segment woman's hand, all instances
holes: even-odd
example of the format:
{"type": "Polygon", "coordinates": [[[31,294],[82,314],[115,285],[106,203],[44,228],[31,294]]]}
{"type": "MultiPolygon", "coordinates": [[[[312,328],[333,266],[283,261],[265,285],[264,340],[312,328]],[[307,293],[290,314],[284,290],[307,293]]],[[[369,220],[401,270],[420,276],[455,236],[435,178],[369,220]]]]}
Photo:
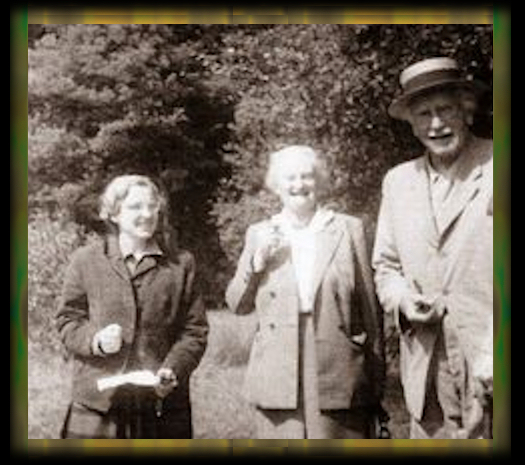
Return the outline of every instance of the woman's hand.
{"type": "Polygon", "coordinates": [[[157,376],[159,377],[160,381],[158,385],[154,387],[156,393],[158,397],[163,398],[167,396],[178,384],[177,378],[172,369],[168,368],[160,368],[157,372],[157,376]]]}
{"type": "Polygon", "coordinates": [[[258,239],[259,245],[254,254],[252,261],[252,265],[254,273],[260,273],[266,268],[269,262],[283,246],[283,237],[277,226],[272,225],[258,232],[258,239]]]}
{"type": "Polygon", "coordinates": [[[113,354],[119,352],[122,346],[122,327],[118,324],[110,324],[95,334],[92,344],[93,353],[103,356],[104,355],[113,354]]]}

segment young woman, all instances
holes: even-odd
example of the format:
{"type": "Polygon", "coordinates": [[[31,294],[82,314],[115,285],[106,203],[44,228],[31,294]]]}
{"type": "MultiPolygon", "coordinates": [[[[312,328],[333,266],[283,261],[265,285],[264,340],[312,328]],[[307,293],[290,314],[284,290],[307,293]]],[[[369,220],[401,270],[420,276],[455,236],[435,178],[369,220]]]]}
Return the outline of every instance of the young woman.
{"type": "Polygon", "coordinates": [[[260,439],[314,439],[373,438],[373,424],[381,397],[384,372],[382,331],[374,295],[371,271],[368,262],[362,223],[359,219],[323,208],[319,203],[320,192],[328,180],[323,162],[315,151],[306,146],[290,146],[271,155],[266,182],[268,187],[279,196],[283,210],[271,218],[249,227],[236,272],[227,290],[226,299],[230,308],[240,314],[257,311],[259,324],[251,352],[245,383],[245,395],[257,408],[257,434],[260,439]]]}
{"type": "Polygon", "coordinates": [[[101,197],[100,217],[108,224],[108,234],[99,240],[76,251],[66,272],[55,323],[65,346],[74,359],[72,399],[62,432],[62,438],[192,438],[192,428],[189,389],[189,377],[201,359],[206,345],[208,328],[204,307],[195,290],[195,261],[190,253],[165,247],[160,229],[166,202],[159,189],[147,176],[127,175],[112,179],[101,197]],[[127,383],[105,389],[97,382],[114,374],[139,374],[127,383]]]}

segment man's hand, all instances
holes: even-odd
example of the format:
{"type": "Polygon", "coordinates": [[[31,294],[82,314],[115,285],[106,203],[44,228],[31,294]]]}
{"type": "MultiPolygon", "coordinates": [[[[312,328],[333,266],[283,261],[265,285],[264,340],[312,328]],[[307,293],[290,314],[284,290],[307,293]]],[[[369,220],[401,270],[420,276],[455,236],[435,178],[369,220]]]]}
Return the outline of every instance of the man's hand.
{"type": "Polygon", "coordinates": [[[472,370],[472,375],[474,379],[475,394],[482,402],[487,396],[490,397],[493,395],[493,355],[488,353],[480,356],[473,365],[472,370]]]}
{"type": "Polygon", "coordinates": [[[414,323],[430,324],[440,321],[446,310],[445,306],[440,298],[429,298],[421,294],[415,293],[402,298],[400,302],[400,310],[405,316],[409,322],[414,323]]]}

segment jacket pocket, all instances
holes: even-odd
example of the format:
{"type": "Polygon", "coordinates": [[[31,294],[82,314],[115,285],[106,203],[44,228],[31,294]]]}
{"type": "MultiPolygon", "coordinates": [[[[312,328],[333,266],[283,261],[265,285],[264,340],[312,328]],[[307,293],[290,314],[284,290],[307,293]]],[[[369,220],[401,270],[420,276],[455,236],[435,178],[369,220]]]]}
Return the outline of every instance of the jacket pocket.
{"type": "Polygon", "coordinates": [[[61,433],[61,439],[74,438],[91,438],[112,439],[116,438],[116,431],[117,427],[113,418],[107,412],[105,414],[89,408],[76,402],[70,404],[61,433]]]}
{"type": "Polygon", "coordinates": [[[293,325],[280,324],[268,322],[262,322],[259,330],[255,335],[245,376],[244,389],[244,394],[247,400],[263,408],[296,408],[297,394],[298,364],[298,328],[293,325]]]}

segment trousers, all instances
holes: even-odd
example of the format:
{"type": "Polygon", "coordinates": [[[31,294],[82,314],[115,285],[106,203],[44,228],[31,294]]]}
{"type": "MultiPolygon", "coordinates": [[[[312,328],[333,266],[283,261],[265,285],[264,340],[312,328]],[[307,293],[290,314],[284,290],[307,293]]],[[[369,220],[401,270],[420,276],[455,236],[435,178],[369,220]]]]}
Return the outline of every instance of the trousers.
{"type": "Polygon", "coordinates": [[[410,432],[410,439],[488,439],[492,437],[492,403],[487,403],[475,396],[474,381],[470,373],[469,365],[461,349],[461,344],[453,328],[445,327],[438,337],[431,362],[427,382],[425,405],[422,417],[419,421],[411,417],[410,432]]]}

